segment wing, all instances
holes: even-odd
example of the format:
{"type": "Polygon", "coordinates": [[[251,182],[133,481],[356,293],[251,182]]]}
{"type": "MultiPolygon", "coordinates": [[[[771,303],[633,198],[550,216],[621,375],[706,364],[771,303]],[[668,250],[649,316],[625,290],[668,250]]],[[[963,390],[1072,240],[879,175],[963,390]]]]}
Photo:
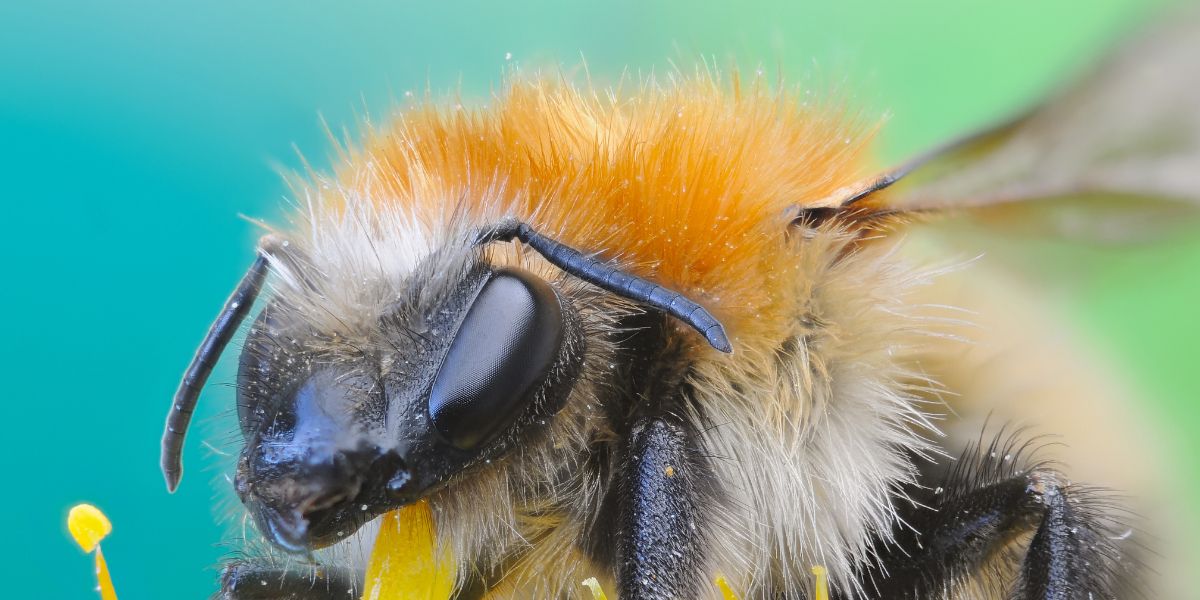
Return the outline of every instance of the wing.
{"type": "MultiPolygon", "coordinates": [[[[1038,229],[1105,240],[1135,238],[1200,215],[1200,10],[1193,9],[1177,15],[1131,41],[1073,87],[1018,118],[911,160],[875,181],[878,190],[897,181],[882,202],[894,210],[926,212],[961,211],[992,224],[1038,229]]],[[[851,202],[866,196],[861,190],[851,202]]]]}

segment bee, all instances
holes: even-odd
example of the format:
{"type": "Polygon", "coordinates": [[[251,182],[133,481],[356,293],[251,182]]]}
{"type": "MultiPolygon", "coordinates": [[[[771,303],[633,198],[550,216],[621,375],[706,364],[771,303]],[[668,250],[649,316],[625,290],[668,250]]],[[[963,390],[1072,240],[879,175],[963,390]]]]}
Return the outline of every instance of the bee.
{"type": "MultiPolygon", "coordinates": [[[[720,597],[714,575],[744,598],[810,598],[809,568],[823,566],[835,598],[1128,598],[1143,592],[1140,536],[1114,494],[1070,479],[1067,468],[1038,457],[1036,437],[1017,425],[969,433],[940,426],[949,413],[929,364],[962,373],[953,323],[923,298],[941,267],[915,264],[900,251],[905,232],[953,214],[1083,208],[1154,202],[1185,204],[1200,199],[1199,26],[1183,19],[1132,45],[1067,93],[1012,121],[965,138],[880,174],[869,169],[869,128],[829,106],[803,105],[759,79],[725,81],[704,72],[609,95],[553,78],[516,75],[485,109],[414,107],[346,152],[335,174],[312,174],[297,185],[298,209],[290,226],[270,231],[188,367],[167,418],[161,465],[171,491],[181,482],[183,438],[204,383],[243,321],[251,322],[238,358],[237,411],[243,441],[233,488],[267,547],[225,568],[222,598],[355,598],[363,588],[363,559],[382,514],[427,502],[438,544],[456,567],[455,598],[581,598],[586,577],[629,600],[720,597]]],[[[953,401],[959,412],[978,407],[967,397],[953,401]]]]}

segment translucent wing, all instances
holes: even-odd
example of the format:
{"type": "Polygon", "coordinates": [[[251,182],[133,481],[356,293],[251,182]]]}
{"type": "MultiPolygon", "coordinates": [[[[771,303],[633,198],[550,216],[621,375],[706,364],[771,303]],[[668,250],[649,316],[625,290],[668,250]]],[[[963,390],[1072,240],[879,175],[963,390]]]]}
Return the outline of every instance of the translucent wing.
{"type": "Polygon", "coordinates": [[[971,208],[972,217],[1106,239],[1123,239],[1157,231],[1159,227],[1200,213],[1200,13],[1191,9],[1130,42],[1077,85],[1020,118],[968,138],[906,164],[891,174],[900,179],[884,202],[892,208],[925,212],[971,208]]]}

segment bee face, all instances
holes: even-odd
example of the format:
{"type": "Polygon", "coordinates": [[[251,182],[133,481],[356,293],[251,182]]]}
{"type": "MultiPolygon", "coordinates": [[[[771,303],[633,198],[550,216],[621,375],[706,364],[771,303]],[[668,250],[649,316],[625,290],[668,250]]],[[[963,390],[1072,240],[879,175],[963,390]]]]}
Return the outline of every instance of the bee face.
{"type": "Polygon", "coordinates": [[[293,308],[274,300],[256,320],[242,352],[239,370],[239,419],[246,442],[239,459],[235,489],[265,535],[283,550],[301,552],[335,543],[380,514],[426,496],[476,464],[501,458],[532,434],[528,425],[556,414],[571,389],[582,362],[581,344],[567,343],[578,334],[577,316],[553,285],[527,271],[476,262],[450,276],[410,279],[403,297],[386,308],[371,327],[350,339],[317,328],[293,308]]]}

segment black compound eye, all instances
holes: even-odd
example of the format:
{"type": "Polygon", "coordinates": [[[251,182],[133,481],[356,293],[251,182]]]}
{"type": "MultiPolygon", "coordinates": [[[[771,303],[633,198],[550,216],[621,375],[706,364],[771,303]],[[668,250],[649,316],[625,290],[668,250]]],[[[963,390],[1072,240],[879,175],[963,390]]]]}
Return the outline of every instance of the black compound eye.
{"type": "Polygon", "coordinates": [[[277,397],[280,389],[289,386],[288,378],[290,374],[287,361],[291,356],[284,352],[285,346],[280,343],[278,324],[274,318],[272,306],[268,305],[254,321],[240,354],[237,378],[237,408],[242,434],[248,437],[270,417],[267,413],[272,400],[277,397]]]}
{"type": "Polygon", "coordinates": [[[546,282],[528,272],[506,269],[497,272],[486,282],[468,311],[435,378],[429,400],[429,415],[436,429],[453,445],[464,450],[473,449],[493,439],[508,428],[525,410],[557,358],[565,327],[557,295],[546,282]]]}

